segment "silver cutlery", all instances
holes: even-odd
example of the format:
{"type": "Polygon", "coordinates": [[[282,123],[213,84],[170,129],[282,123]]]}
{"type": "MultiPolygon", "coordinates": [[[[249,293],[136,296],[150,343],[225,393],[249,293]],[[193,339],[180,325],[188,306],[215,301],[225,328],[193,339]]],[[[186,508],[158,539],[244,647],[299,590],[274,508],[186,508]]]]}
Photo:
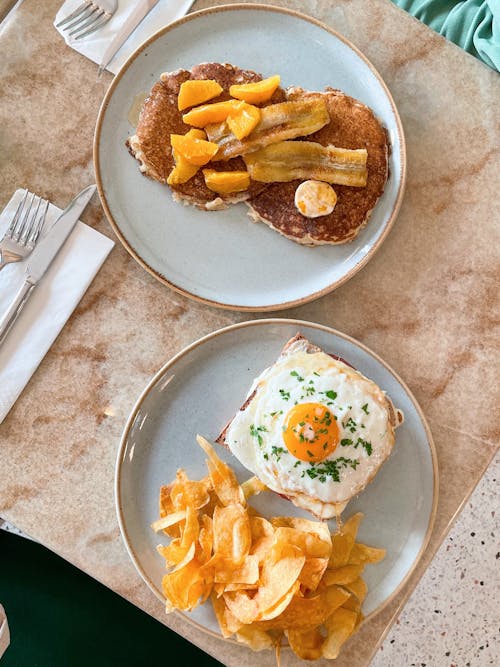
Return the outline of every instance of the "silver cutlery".
{"type": "Polygon", "coordinates": [[[139,24],[144,18],[153,8],[157,4],[158,0],[141,0],[136,6],[124,23],[122,27],[117,34],[113,37],[104,54],[100,64],[98,74],[100,75],[112,59],[117,52],[139,24]]]}
{"type": "Polygon", "coordinates": [[[15,213],[11,223],[0,242],[0,271],[6,264],[20,261],[28,257],[35,247],[44,224],[49,203],[45,200],[26,190],[24,195],[15,213]]]}
{"type": "Polygon", "coordinates": [[[55,27],[60,27],[64,26],[63,31],[70,30],[69,35],[74,37],[74,39],[79,39],[90,34],[107,23],[116,11],[118,3],[117,0],[100,0],[94,1],[90,0],[86,0],[64,19],[57,23],[55,27]]]}
{"type": "Polygon", "coordinates": [[[81,191],[61,214],[52,227],[50,231],[40,242],[36,250],[31,256],[27,264],[24,281],[7,310],[0,320],[0,345],[4,340],[36,286],[44,275],[68,237],[86,206],[96,190],[96,185],[91,185],[81,191]]]}

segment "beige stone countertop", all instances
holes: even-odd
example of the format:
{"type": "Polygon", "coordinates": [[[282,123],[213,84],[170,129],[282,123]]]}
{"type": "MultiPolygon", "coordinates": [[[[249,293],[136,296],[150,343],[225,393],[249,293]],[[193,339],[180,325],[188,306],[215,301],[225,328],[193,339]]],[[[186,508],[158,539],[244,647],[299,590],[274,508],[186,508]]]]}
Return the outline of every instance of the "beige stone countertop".
{"type": "MultiPolygon", "coordinates": [[[[407,140],[408,179],[403,204],[393,230],[367,266],[331,295],[278,315],[327,324],[361,341],[386,360],[407,383],[421,405],[433,433],[439,462],[440,494],[435,525],[428,548],[404,590],[349,641],[337,663],[338,667],[367,667],[497,450],[498,357],[495,348],[498,319],[498,278],[500,155],[500,82],[497,74],[385,0],[348,0],[331,2],[299,0],[272,3],[303,11],[336,28],[364,52],[384,78],[399,109],[407,140]]],[[[113,488],[115,458],[122,428],[139,393],[158,368],[185,345],[219,327],[260,316],[218,310],[182,297],[154,280],[117,244],[99,274],[0,428],[0,515],[228,665],[256,665],[255,654],[202,633],[178,617],[164,617],[162,606],[137,575],[121,541],[114,507],[113,488]]],[[[26,0],[11,13],[0,32],[2,102],[0,108],[0,206],[6,205],[16,187],[29,187],[62,208],[83,186],[93,181],[92,142],[97,112],[112,75],[97,79],[97,66],[67,47],[51,23],[61,0],[26,0]]],[[[452,665],[439,651],[417,662],[388,639],[383,652],[388,661],[375,657],[375,665],[452,665]]],[[[114,235],[97,201],[92,203],[81,219],[110,237],[114,235]]],[[[448,572],[430,569],[426,577],[448,578],[448,572]]],[[[272,657],[260,653],[258,665],[273,665],[272,657]]],[[[201,9],[218,3],[200,1],[192,9],[201,9]]],[[[491,509],[477,507],[478,522],[491,509]]],[[[450,587],[440,587],[444,595],[454,595],[450,587]]],[[[287,667],[300,663],[287,655],[287,667]]],[[[421,608],[413,603],[411,614],[418,615],[421,608]]]]}

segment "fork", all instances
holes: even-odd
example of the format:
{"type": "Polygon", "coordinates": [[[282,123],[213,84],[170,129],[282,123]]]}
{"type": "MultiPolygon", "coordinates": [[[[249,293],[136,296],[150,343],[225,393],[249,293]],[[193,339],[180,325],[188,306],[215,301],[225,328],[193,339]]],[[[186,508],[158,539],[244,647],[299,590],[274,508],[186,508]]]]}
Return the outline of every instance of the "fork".
{"type": "Polygon", "coordinates": [[[0,242],[0,271],[6,264],[23,260],[32,252],[35,247],[44,224],[48,208],[49,202],[32,193],[30,198],[27,189],[15,213],[11,223],[0,242]]]}
{"type": "Polygon", "coordinates": [[[64,19],[57,23],[56,27],[66,26],[62,30],[70,30],[69,35],[74,36],[74,39],[79,39],[92,33],[106,23],[113,15],[117,8],[118,0],[99,0],[95,2],[91,0],[86,0],[64,19]]]}

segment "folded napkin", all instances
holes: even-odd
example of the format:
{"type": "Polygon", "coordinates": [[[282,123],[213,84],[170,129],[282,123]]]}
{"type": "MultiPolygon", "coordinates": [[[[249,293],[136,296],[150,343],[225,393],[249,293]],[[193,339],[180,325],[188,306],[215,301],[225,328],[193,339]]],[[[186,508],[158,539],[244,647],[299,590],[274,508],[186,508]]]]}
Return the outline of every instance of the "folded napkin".
{"type": "MultiPolygon", "coordinates": [[[[164,26],[185,15],[195,0],[160,0],[157,4],[145,17],[122,46],[106,69],[116,74],[127,59],[143,42],[164,26]]],[[[63,36],[69,46],[98,64],[100,64],[105,51],[111,39],[120,29],[125,21],[133,10],[138,0],[119,0],[117,11],[113,16],[104,26],[88,36],[78,40],[70,37],[60,28],[56,28],[63,36]]],[[[66,0],[56,15],[54,26],[72,12],[81,4],[83,0],[66,0]]]]}
{"type": "MultiPolygon", "coordinates": [[[[114,245],[112,240],[79,221],[42,279],[32,292],[31,297],[0,347],[0,424],[5,417],[58,335],[114,245]]],[[[28,259],[22,262],[8,264],[0,272],[0,314],[4,313],[23,282],[28,259]]],[[[24,190],[17,190],[0,215],[0,239],[8,227],[23,194],[24,190]]],[[[48,230],[62,211],[51,204],[48,209],[44,232],[48,230]]]]}

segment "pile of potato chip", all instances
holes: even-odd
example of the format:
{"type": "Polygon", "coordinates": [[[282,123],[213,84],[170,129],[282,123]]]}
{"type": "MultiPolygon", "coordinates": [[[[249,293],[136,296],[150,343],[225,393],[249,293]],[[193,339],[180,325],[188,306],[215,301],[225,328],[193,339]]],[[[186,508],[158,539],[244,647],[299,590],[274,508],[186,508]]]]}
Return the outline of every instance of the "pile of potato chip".
{"type": "Polygon", "coordinates": [[[223,636],[232,637],[256,650],[275,647],[278,654],[284,635],[295,653],[302,659],[336,658],[342,645],[362,622],[361,606],[368,590],[361,576],[366,563],[375,563],[384,557],[385,551],[354,542],[362,515],[358,512],[343,524],[339,532],[331,535],[326,523],[296,517],[275,517],[268,521],[247,504],[247,497],[266,489],[255,477],[240,485],[232,469],[218,458],[210,443],[198,435],[198,442],[208,456],[208,476],[198,481],[190,480],[182,469],[178,471],[174,482],[160,489],[160,518],[151,525],[155,531],[163,531],[173,539],[168,546],[157,546],[169,570],[162,582],[167,614],[175,610],[190,611],[210,598],[223,636]]]}

